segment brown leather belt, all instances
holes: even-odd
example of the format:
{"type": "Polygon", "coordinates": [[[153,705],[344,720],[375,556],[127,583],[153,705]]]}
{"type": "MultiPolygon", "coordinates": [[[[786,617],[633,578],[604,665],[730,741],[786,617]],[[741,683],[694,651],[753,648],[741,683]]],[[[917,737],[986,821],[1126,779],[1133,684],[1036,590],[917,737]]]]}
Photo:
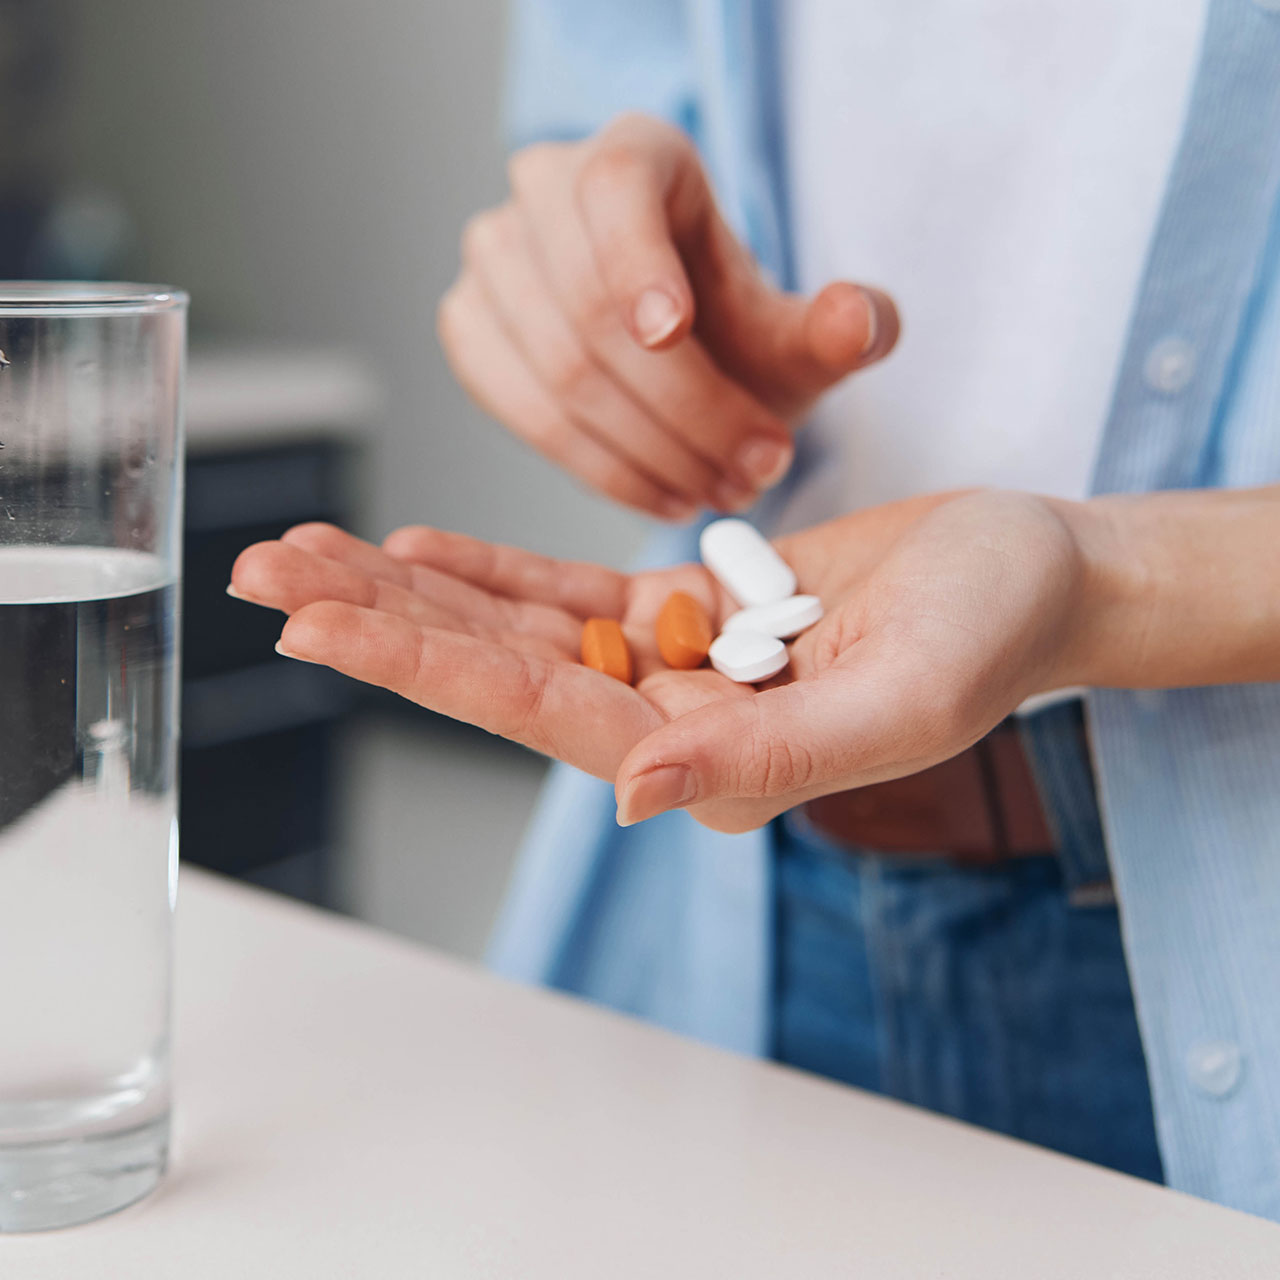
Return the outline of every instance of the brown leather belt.
{"type": "Polygon", "coordinates": [[[968,750],[940,764],[910,776],[810,800],[801,808],[808,821],[828,838],[855,851],[939,856],[965,866],[988,866],[1014,858],[1051,854],[1056,843],[1041,804],[1034,776],[1015,724],[1006,721],[968,750]]]}

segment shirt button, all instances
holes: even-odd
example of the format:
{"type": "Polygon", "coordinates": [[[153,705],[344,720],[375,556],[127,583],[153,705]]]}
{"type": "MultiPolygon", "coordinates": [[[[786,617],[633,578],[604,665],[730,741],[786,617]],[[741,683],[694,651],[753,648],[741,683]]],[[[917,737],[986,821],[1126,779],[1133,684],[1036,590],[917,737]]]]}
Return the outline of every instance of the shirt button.
{"type": "Polygon", "coordinates": [[[1192,1083],[1204,1093],[1215,1098],[1224,1098],[1238,1086],[1243,1068],[1243,1055],[1239,1045],[1230,1041],[1203,1041],[1195,1044],[1188,1051],[1186,1058],[1187,1073],[1192,1083]]]}
{"type": "Polygon", "coordinates": [[[1194,375],[1196,362],[1195,352],[1189,342],[1177,337],[1168,337],[1154,344],[1148,352],[1143,368],[1145,381],[1152,390],[1169,395],[1177,394],[1186,388],[1194,375]]]}

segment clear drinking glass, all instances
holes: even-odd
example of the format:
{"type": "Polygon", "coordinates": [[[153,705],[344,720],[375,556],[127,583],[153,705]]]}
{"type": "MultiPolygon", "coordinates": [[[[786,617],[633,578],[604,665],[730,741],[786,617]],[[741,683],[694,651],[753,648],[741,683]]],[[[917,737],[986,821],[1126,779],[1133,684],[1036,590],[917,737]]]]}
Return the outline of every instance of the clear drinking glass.
{"type": "Polygon", "coordinates": [[[177,658],[183,446],[181,413],[187,298],[180,292],[148,285],[0,283],[0,671],[0,1231],[34,1230],[83,1222],[127,1205],[152,1190],[165,1169],[168,1148],[171,937],[178,854],[176,810],[177,658]]]}

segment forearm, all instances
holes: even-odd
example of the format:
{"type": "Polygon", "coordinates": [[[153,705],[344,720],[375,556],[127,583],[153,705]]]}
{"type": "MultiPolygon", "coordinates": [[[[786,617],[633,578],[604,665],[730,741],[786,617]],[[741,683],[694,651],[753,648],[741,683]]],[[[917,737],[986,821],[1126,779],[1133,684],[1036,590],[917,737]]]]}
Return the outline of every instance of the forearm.
{"type": "Polygon", "coordinates": [[[1280,486],[1243,490],[1174,491],[1140,496],[1118,496],[1054,505],[1073,532],[1082,554],[1081,608],[1063,653],[1060,683],[1133,688],[1158,688],[1280,680],[1280,486]]]}

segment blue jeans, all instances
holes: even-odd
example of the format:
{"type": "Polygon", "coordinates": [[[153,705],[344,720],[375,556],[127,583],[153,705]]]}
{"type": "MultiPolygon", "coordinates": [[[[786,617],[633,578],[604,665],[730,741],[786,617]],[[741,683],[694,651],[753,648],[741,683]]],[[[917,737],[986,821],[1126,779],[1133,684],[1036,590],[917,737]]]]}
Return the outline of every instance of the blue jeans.
{"type": "Polygon", "coordinates": [[[776,954],[773,1055],[780,1061],[1148,1179],[1163,1180],[1148,1085],[1088,762],[1081,745],[1078,704],[1048,708],[1023,722],[1023,734],[1058,848],[1052,856],[1015,859],[992,869],[962,869],[940,858],[910,859],[838,848],[793,814],[775,824],[776,954]]]}

